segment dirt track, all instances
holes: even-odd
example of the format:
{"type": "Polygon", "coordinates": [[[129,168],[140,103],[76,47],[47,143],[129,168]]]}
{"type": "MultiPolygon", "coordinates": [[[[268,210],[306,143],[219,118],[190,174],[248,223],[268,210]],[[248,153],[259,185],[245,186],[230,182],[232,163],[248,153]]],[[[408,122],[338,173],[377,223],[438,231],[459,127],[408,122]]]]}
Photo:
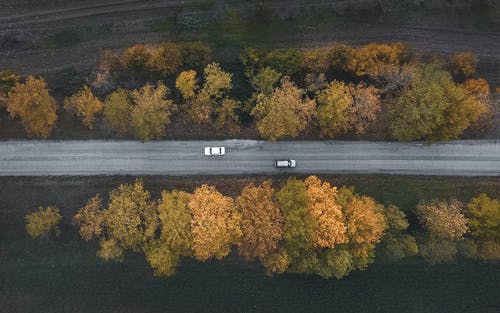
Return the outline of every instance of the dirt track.
{"type": "MultiPolygon", "coordinates": [[[[101,48],[122,48],[137,42],[153,43],[165,40],[206,39],[206,34],[194,32],[186,33],[175,26],[176,18],[181,14],[196,12],[217,16],[235,1],[201,1],[141,0],[92,0],[83,2],[75,0],[47,0],[43,1],[23,0],[3,0],[0,4],[0,69],[6,69],[23,74],[45,74],[53,81],[58,81],[53,75],[59,78],[61,84],[67,83],[67,79],[59,74],[69,69],[74,72],[86,71],[94,64],[101,48]],[[167,26],[160,24],[170,20],[174,25],[167,26]]],[[[435,52],[450,54],[460,51],[472,51],[481,58],[480,73],[496,85],[500,82],[500,32],[490,29],[475,30],[466,19],[460,22],[465,26],[459,27],[437,15],[424,21],[415,18],[398,23],[384,22],[341,23],[331,26],[312,27],[304,26],[298,31],[286,35],[270,32],[261,40],[278,47],[291,46],[302,47],[319,46],[334,42],[343,42],[356,45],[374,41],[380,42],[400,40],[408,43],[419,52],[435,52]]],[[[289,9],[284,3],[273,2],[274,9],[279,11],[280,5],[289,9]]],[[[450,20],[457,17],[450,16],[450,20]]]]}

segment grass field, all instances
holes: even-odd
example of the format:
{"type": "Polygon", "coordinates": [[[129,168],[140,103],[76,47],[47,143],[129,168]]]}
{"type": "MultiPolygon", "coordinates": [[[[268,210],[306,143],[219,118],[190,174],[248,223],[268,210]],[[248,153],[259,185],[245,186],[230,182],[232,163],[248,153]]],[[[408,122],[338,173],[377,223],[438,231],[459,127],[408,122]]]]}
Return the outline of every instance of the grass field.
{"type": "MultiPolygon", "coordinates": [[[[139,255],[128,255],[122,264],[101,262],[95,255],[96,243],[88,244],[79,239],[71,223],[71,217],[87,198],[96,193],[105,194],[120,183],[134,181],[134,177],[80,178],[0,178],[0,312],[7,312],[497,312],[500,295],[498,285],[500,278],[500,265],[467,261],[430,267],[418,258],[410,259],[394,264],[374,264],[364,272],[355,272],[341,280],[326,280],[312,276],[288,275],[267,278],[258,265],[243,263],[232,256],[221,262],[199,263],[192,261],[182,263],[177,274],[168,279],[153,278],[151,271],[139,255]],[[64,216],[62,236],[54,240],[30,240],[24,231],[23,215],[38,206],[54,204],[60,207],[64,216]]],[[[486,192],[495,197],[500,197],[500,179],[488,178],[445,178],[390,176],[334,176],[325,178],[337,185],[356,185],[359,192],[370,195],[383,203],[394,202],[408,212],[422,199],[456,197],[465,201],[479,192],[486,192]]],[[[168,177],[147,177],[143,181],[156,196],[161,188],[179,188],[190,190],[202,182],[214,184],[225,193],[234,195],[250,180],[263,180],[263,177],[196,177],[190,178],[168,177]]],[[[275,185],[281,184],[285,177],[274,177],[275,185]]]]}

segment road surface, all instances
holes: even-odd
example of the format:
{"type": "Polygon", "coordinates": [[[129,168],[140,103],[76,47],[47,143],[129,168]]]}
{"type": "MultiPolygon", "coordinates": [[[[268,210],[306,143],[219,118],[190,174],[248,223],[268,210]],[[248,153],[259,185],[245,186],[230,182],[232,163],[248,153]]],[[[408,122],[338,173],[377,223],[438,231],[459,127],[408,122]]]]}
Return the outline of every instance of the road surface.
{"type": "Polygon", "coordinates": [[[428,145],[421,143],[321,141],[289,141],[271,142],[247,140],[226,140],[224,141],[155,141],[144,143],[133,141],[8,141],[0,142],[0,176],[96,175],[205,175],[230,174],[326,173],[401,174],[424,175],[469,176],[500,176],[500,140],[458,141],[428,145]],[[204,146],[226,146],[226,156],[204,156],[204,146]],[[296,159],[297,167],[293,169],[276,169],[273,162],[278,159],[296,159]]]}

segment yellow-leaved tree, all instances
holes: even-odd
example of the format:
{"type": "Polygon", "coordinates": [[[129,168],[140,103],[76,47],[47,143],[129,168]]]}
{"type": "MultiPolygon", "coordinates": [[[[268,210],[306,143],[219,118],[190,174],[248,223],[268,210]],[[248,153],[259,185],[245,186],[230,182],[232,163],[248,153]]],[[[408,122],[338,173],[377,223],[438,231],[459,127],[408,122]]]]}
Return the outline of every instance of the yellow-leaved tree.
{"type": "Polygon", "coordinates": [[[275,88],[273,92],[269,95],[261,94],[257,95],[257,103],[251,114],[257,119],[257,128],[261,136],[265,138],[273,141],[285,136],[296,137],[305,129],[307,124],[316,113],[316,105],[315,101],[307,98],[304,91],[296,86],[288,77],[281,80],[281,87],[275,88]]]}
{"type": "Polygon", "coordinates": [[[95,116],[101,112],[103,108],[103,103],[95,96],[87,85],[84,85],[81,90],[80,90],[71,96],[66,98],[64,102],[64,106],[67,111],[71,112],[77,116],[82,119],[82,124],[92,130],[94,124],[95,116]]]}
{"type": "Polygon", "coordinates": [[[19,118],[21,124],[25,129],[29,137],[35,137],[44,139],[48,137],[55,126],[58,117],[56,112],[57,108],[55,99],[50,96],[47,89],[47,84],[43,78],[36,78],[30,75],[24,83],[17,82],[13,88],[7,93],[6,108],[10,118],[19,118]]]}
{"type": "Polygon", "coordinates": [[[56,236],[59,236],[60,230],[58,225],[62,219],[59,209],[53,206],[50,206],[45,208],[41,207],[37,211],[27,214],[25,218],[26,224],[26,230],[30,237],[35,238],[46,235],[52,231],[54,231],[56,236]]]}

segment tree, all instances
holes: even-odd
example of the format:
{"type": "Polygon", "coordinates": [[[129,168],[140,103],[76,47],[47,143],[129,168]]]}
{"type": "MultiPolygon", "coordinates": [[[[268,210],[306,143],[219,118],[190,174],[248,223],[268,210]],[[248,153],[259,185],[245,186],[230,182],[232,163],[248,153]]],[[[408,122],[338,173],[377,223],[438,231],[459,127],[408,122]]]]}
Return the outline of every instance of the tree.
{"type": "Polygon", "coordinates": [[[387,71],[387,68],[394,67],[399,67],[402,63],[407,53],[406,48],[403,44],[399,42],[388,44],[379,44],[373,43],[354,49],[349,68],[356,76],[366,76],[375,77],[379,76],[387,71]]]}
{"type": "Polygon", "coordinates": [[[160,73],[164,76],[168,76],[172,75],[176,73],[180,70],[181,66],[181,51],[180,46],[176,44],[171,42],[166,42],[161,45],[155,49],[152,50],[150,59],[149,60],[149,67],[155,71],[160,73]]]}
{"type": "Polygon", "coordinates": [[[175,273],[175,269],[180,260],[180,254],[175,251],[171,249],[160,240],[154,240],[149,242],[146,246],[144,250],[145,256],[147,261],[154,270],[154,275],[162,277],[169,277],[175,273]]]}
{"type": "Polygon", "coordinates": [[[207,65],[204,70],[204,83],[200,92],[201,93],[208,96],[212,99],[217,100],[222,98],[232,87],[231,79],[233,74],[223,71],[218,63],[213,62],[213,63],[207,65]]]}
{"type": "Polygon", "coordinates": [[[352,253],[355,267],[359,269],[364,269],[373,261],[375,244],[379,243],[384,234],[387,226],[383,212],[383,206],[370,197],[356,195],[352,189],[342,188],[337,193],[337,201],[342,207],[346,220],[347,232],[349,240],[351,253],[352,253]]]}
{"type": "Polygon", "coordinates": [[[112,239],[101,239],[100,244],[100,249],[97,253],[98,256],[103,259],[107,261],[114,260],[112,261],[117,261],[121,262],[123,259],[123,249],[115,239],[111,238],[112,239]]]}
{"type": "Polygon", "coordinates": [[[283,235],[284,243],[284,247],[288,255],[292,261],[300,256],[306,250],[310,249],[313,244],[317,227],[317,223],[311,215],[308,208],[310,204],[305,183],[291,176],[277,194],[277,198],[284,218],[284,231],[283,235]]]}
{"type": "Polygon", "coordinates": [[[201,71],[206,65],[210,63],[213,57],[212,54],[212,49],[207,45],[201,42],[185,42],[180,45],[181,49],[180,61],[181,65],[181,69],[193,69],[197,71],[201,71]]]}
{"type": "Polygon", "coordinates": [[[151,201],[149,192],[144,189],[142,180],[136,180],[134,184],[122,184],[109,193],[109,204],[105,216],[106,234],[108,238],[105,245],[111,245],[106,249],[117,250],[112,246],[116,244],[112,243],[108,240],[112,240],[123,250],[129,249],[136,252],[142,250],[147,242],[154,237],[158,226],[158,217],[156,212],[154,203],[151,201]]]}
{"type": "MultiPolygon", "coordinates": [[[[193,121],[198,122],[205,122],[210,120],[213,113],[217,111],[217,109],[229,91],[232,87],[231,80],[232,74],[223,71],[217,63],[211,63],[206,66],[204,70],[204,82],[202,87],[194,97],[188,98],[188,107],[187,112],[193,121]]],[[[184,77],[187,81],[185,93],[190,94],[193,89],[189,87],[194,87],[195,82],[188,77],[184,77]]],[[[226,109],[228,104],[235,104],[234,103],[226,103],[226,109]]]]}
{"type": "Polygon", "coordinates": [[[98,193],[97,195],[87,201],[86,205],[78,210],[77,214],[74,217],[76,222],[79,227],[79,232],[82,238],[86,241],[92,240],[94,237],[98,238],[103,234],[105,217],[105,213],[102,209],[102,202],[98,193]]]}
{"type": "Polygon", "coordinates": [[[335,135],[345,133],[351,126],[351,112],[354,101],[349,91],[349,89],[343,82],[331,81],[325,89],[318,93],[316,98],[318,103],[318,111],[317,116],[321,131],[321,136],[334,137],[335,135]]]}
{"type": "Polygon", "coordinates": [[[258,258],[262,260],[271,253],[277,250],[283,234],[283,217],[275,198],[275,191],[270,181],[265,181],[262,185],[256,186],[252,183],[248,184],[242,191],[236,200],[237,206],[241,215],[241,230],[242,232],[241,241],[238,247],[239,254],[248,260],[258,258]]]}
{"type": "Polygon", "coordinates": [[[452,74],[457,80],[462,81],[473,76],[476,72],[476,67],[478,62],[478,58],[474,54],[466,52],[462,52],[454,55],[450,63],[450,69],[452,74]]]}
{"type": "Polygon", "coordinates": [[[353,102],[351,110],[352,117],[351,117],[354,130],[357,134],[365,134],[371,125],[372,125],[376,122],[378,115],[381,110],[380,92],[377,88],[360,83],[356,85],[350,85],[349,90],[352,96],[353,102]]]}
{"type": "Polygon", "coordinates": [[[466,232],[468,231],[467,220],[463,213],[462,205],[458,200],[445,201],[433,200],[429,202],[423,202],[418,205],[416,209],[417,216],[425,231],[420,240],[419,245],[419,249],[422,255],[429,263],[433,264],[447,262],[453,259],[458,252],[457,243],[463,239],[466,232]]]}
{"type": "Polygon", "coordinates": [[[187,256],[191,255],[192,245],[192,238],[191,229],[192,217],[190,209],[188,207],[189,202],[191,201],[192,195],[186,192],[177,190],[170,191],[162,191],[160,200],[157,207],[160,223],[160,243],[163,248],[169,251],[169,253],[181,256],[187,256]]]}
{"type": "Polygon", "coordinates": [[[471,199],[467,206],[468,225],[470,228],[471,235],[475,241],[478,247],[478,255],[480,258],[488,260],[500,259],[500,200],[491,198],[486,194],[483,193],[471,199]]]}
{"type": "Polygon", "coordinates": [[[261,136],[272,141],[285,136],[297,137],[299,133],[305,129],[307,122],[316,114],[315,101],[304,97],[306,93],[285,77],[281,82],[281,87],[277,88],[269,96],[261,95],[257,98],[257,104],[251,114],[257,118],[257,127],[261,136]]]}
{"type": "Polygon", "coordinates": [[[264,67],[258,71],[255,75],[251,76],[250,83],[257,94],[264,94],[266,95],[271,94],[279,82],[282,76],[282,74],[276,71],[270,67],[264,67]]]}
{"type": "Polygon", "coordinates": [[[12,90],[19,81],[20,80],[18,76],[10,72],[6,71],[1,71],[0,74],[0,94],[6,94],[12,90]]]}
{"type": "Polygon", "coordinates": [[[123,68],[127,70],[134,71],[145,71],[149,70],[149,65],[151,61],[151,54],[149,50],[142,44],[137,44],[130,47],[125,50],[122,55],[120,61],[123,68]]]}
{"type": "Polygon", "coordinates": [[[165,135],[165,126],[170,124],[170,116],[174,110],[174,106],[172,101],[164,98],[169,94],[169,89],[160,82],[156,87],[154,87],[148,84],[139,90],[134,90],[131,95],[132,100],[135,104],[131,111],[131,124],[137,137],[142,141],[146,141],[152,139],[158,139],[165,135]]]}
{"type": "Polygon", "coordinates": [[[176,80],[175,86],[181,93],[184,99],[184,100],[188,100],[194,97],[195,95],[196,90],[198,89],[196,77],[197,73],[193,70],[187,70],[189,71],[184,71],[180,73],[176,80]]]}
{"type": "Polygon", "coordinates": [[[103,103],[95,96],[87,85],[84,85],[82,89],[77,92],[70,97],[67,97],[64,102],[64,106],[66,110],[75,114],[82,119],[82,124],[92,130],[93,124],[95,119],[95,115],[101,112],[103,108],[103,103]]]}
{"type": "Polygon", "coordinates": [[[62,219],[59,209],[53,206],[50,206],[45,208],[41,207],[37,211],[30,213],[25,216],[26,226],[26,230],[29,236],[34,239],[41,236],[46,235],[53,230],[58,237],[60,232],[58,225],[62,219]]]}
{"type": "Polygon", "coordinates": [[[48,137],[54,127],[57,120],[56,105],[55,99],[50,96],[47,89],[47,84],[43,78],[36,78],[29,76],[24,83],[16,83],[13,89],[7,95],[6,107],[10,118],[19,118],[29,137],[36,137],[44,139],[48,137]]]}
{"type": "Polygon", "coordinates": [[[429,202],[422,202],[417,206],[416,211],[419,220],[426,230],[433,235],[439,238],[450,240],[459,240],[463,238],[464,234],[468,231],[467,220],[463,213],[463,206],[458,200],[445,201],[433,200],[429,202]]]}
{"type": "Polygon", "coordinates": [[[265,54],[262,50],[253,48],[245,48],[241,53],[239,58],[244,68],[244,72],[247,77],[252,77],[263,67],[263,63],[265,54]]]}
{"type": "Polygon", "coordinates": [[[424,139],[428,141],[447,140],[459,137],[464,130],[477,120],[486,109],[463,88],[453,83],[449,74],[430,66],[425,66],[417,71],[410,87],[402,93],[396,104],[389,109],[389,116],[391,121],[390,128],[393,136],[398,140],[405,141],[424,139]]]}
{"type": "Polygon", "coordinates": [[[274,274],[283,274],[287,270],[290,263],[290,258],[287,253],[285,249],[281,249],[276,252],[268,254],[262,261],[267,275],[270,276],[274,274]]]}
{"type": "Polygon", "coordinates": [[[121,134],[128,132],[131,126],[131,121],[132,101],[127,90],[122,89],[118,89],[109,95],[106,99],[104,103],[104,109],[103,116],[104,114],[105,123],[112,129],[121,134]]]}
{"type": "Polygon", "coordinates": [[[233,99],[227,98],[223,99],[221,104],[215,111],[217,117],[214,124],[215,128],[219,129],[226,128],[229,134],[233,134],[238,132],[239,128],[238,123],[239,123],[239,119],[237,111],[240,107],[240,102],[233,99]]]}
{"type": "Polygon", "coordinates": [[[191,225],[193,240],[193,247],[194,257],[198,260],[205,261],[213,257],[220,259],[229,254],[232,245],[238,243],[241,234],[240,225],[240,215],[237,211],[236,207],[232,198],[220,194],[213,186],[203,185],[195,190],[193,196],[188,204],[188,206],[192,213],[193,219],[191,225]]]}
{"type": "Polygon", "coordinates": [[[288,49],[284,50],[273,50],[266,54],[264,58],[264,64],[276,70],[277,72],[282,73],[287,76],[291,76],[299,72],[302,68],[304,64],[304,55],[300,50],[296,49],[288,49]]]}
{"type": "Polygon", "coordinates": [[[390,205],[385,208],[384,213],[388,228],[377,250],[377,258],[380,254],[382,258],[388,261],[396,261],[408,256],[412,256],[418,253],[418,247],[415,238],[405,233],[405,232],[409,225],[405,214],[397,207],[393,205],[390,205]]]}
{"type": "Polygon", "coordinates": [[[323,182],[315,176],[309,176],[304,182],[309,200],[309,204],[308,209],[312,217],[316,222],[317,226],[315,230],[313,246],[319,248],[333,248],[338,244],[348,243],[348,241],[344,215],[339,204],[336,201],[336,197],[337,187],[331,187],[328,182],[323,182]]]}

